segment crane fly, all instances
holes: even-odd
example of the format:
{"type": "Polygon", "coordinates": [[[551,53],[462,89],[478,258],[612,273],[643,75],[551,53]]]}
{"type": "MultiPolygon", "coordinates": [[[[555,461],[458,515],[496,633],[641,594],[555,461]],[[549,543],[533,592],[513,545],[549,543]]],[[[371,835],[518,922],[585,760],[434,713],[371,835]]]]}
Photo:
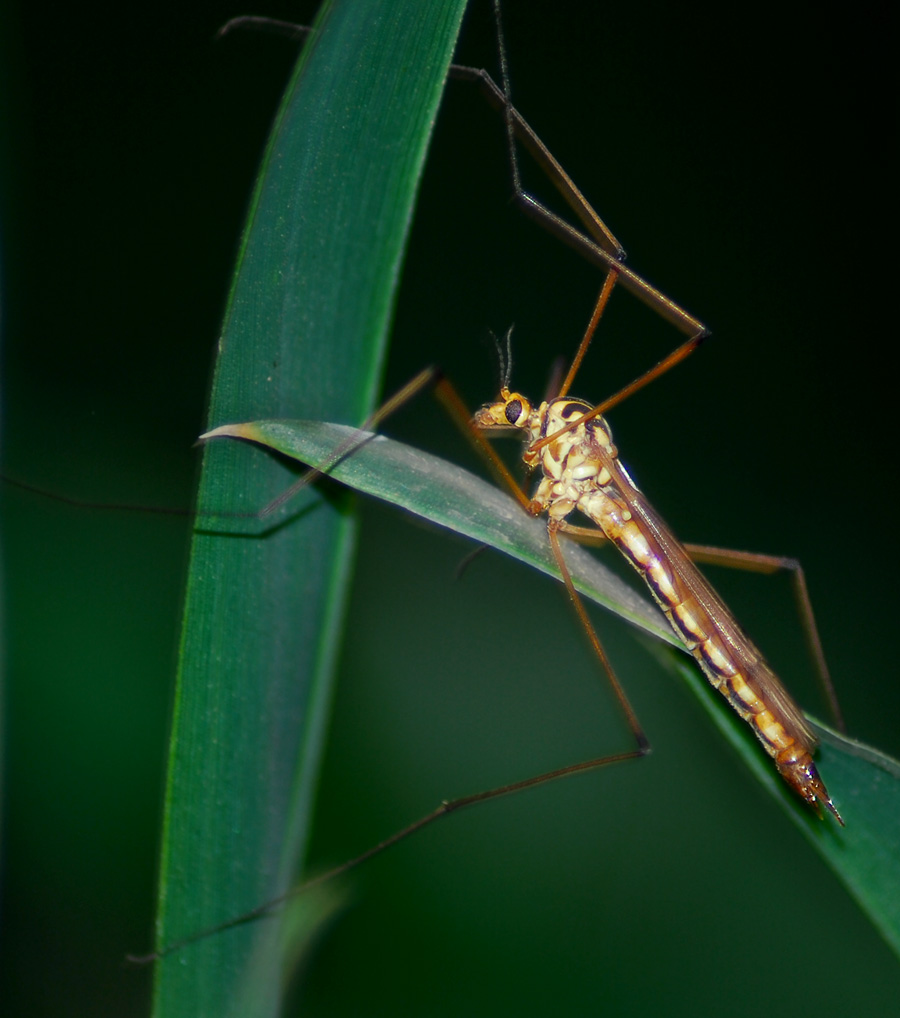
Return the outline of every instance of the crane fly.
{"type": "MultiPolygon", "coordinates": [[[[487,460],[530,515],[547,517],[549,538],[565,584],[642,749],[647,742],[581,605],[559,548],[558,533],[609,541],[642,577],[679,640],[697,662],[708,680],[752,730],[790,788],[812,806],[825,808],[844,824],[812,759],[818,741],[798,706],[722,600],[692,562],[686,546],[680,543],[632,480],[619,458],[604,413],[679,363],[693,351],[708,332],[703,324],[623,264],[624,249],[552,154],[510,102],[507,64],[498,8],[495,4],[501,63],[501,87],[484,70],[452,65],[450,76],[479,83],[488,101],[505,116],[515,202],[533,219],[607,272],[582,341],[556,394],[537,405],[508,387],[511,356],[505,355],[498,399],[484,405],[467,423],[487,460]],[[659,364],[598,406],[568,396],[616,284],[625,288],[690,337],[659,364]],[[585,230],[579,231],[524,190],[516,156],[516,141],[522,142],[577,215],[585,230]],[[518,430],[525,440],[524,466],[541,477],[535,495],[529,499],[489,447],[479,441],[478,433],[518,430]],[[570,524],[569,516],[577,510],[594,524],[593,532],[570,524]]],[[[697,547],[698,557],[752,569],[793,568],[813,656],[839,723],[843,727],[800,567],[794,560],[697,547]]],[[[384,405],[363,426],[375,426],[433,381],[452,418],[462,425],[467,415],[453,385],[446,379],[426,370],[384,405]]],[[[269,513],[328,468],[307,475],[264,510],[269,513]]],[[[354,439],[332,456],[333,464],[353,452],[354,439]]],[[[228,433],[226,426],[202,437],[209,438],[228,433]]]]}

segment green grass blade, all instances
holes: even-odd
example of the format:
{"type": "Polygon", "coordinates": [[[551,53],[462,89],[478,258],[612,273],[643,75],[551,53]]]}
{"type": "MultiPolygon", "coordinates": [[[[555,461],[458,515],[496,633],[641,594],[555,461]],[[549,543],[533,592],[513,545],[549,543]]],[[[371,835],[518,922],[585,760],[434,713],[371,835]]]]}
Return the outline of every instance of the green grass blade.
{"type": "MultiPolygon", "coordinates": [[[[786,787],[745,724],[724,706],[699,671],[675,654],[666,653],[712,719],[766,790],[778,799],[895,950],[900,950],[900,766],[895,761],[816,725],[822,739],[818,760],[827,785],[847,824],[843,829],[827,818],[822,822],[786,787]]],[[[329,475],[345,484],[517,558],[551,575],[558,575],[549,548],[544,521],[528,518],[513,500],[493,486],[439,458],[377,435],[329,470],[329,475]]],[[[313,465],[328,463],[333,450],[345,447],[351,429],[316,422],[264,421],[251,424],[222,426],[211,437],[236,437],[257,442],[313,465]]],[[[578,588],[586,595],[648,633],[676,644],[657,609],[608,571],[586,550],[569,546],[566,554],[578,588]]]]}
{"type": "MultiPolygon", "coordinates": [[[[427,4],[389,0],[362,5],[345,1],[326,4],[303,54],[275,123],[248,216],[220,341],[209,415],[210,424],[245,416],[293,413],[361,418],[373,401],[415,192],[464,3],[460,0],[427,4]]],[[[354,541],[354,523],[344,508],[309,492],[302,519],[261,537],[200,531],[195,534],[186,599],[168,776],[157,941],[160,950],[246,911],[287,889],[305,843],[329,698],[328,682],[342,619],[343,598],[354,541]]],[[[196,940],[157,964],[155,1014],[161,1017],[277,1013],[286,958],[276,919],[196,940]]],[[[199,511],[258,509],[290,482],[288,467],[222,444],[205,452],[199,511]]]]}

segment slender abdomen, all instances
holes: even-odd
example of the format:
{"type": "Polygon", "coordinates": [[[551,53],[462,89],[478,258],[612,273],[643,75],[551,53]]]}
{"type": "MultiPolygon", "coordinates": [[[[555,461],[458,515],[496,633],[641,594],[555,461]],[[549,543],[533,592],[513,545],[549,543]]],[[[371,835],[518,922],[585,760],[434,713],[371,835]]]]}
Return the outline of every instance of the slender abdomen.
{"type": "MultiPolygon", "coordinates": [[[[822,802],[838,816],[812,761],[815,739],[799,717],[799,709],[788,712],[781,708],[788,695],[755,646],[737,626],[724,604],[681,549],[675,566],[671,556],[664,553],[650,527],[643,527],[626,504],[596,489],[578,505],[589,516],[642,576],[679,639],[698,662],[707,678],[752,729],[788,783],[809,803],[822,802]]],[[[654,529],[661,530],[661,522],[654,520],[654,529]]]]}

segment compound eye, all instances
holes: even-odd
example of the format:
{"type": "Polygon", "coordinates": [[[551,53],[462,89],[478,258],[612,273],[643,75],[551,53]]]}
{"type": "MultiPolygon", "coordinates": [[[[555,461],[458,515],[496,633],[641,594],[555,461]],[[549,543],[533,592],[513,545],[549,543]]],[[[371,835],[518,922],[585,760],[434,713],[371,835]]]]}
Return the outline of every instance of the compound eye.
{"type": "Polygon", "coordinates": [[[506,418],[510,425],[517,425],[522,413],[523,408],[521,400],[517,398],[511,400],[506,404],[505,411],[506,418]]]}

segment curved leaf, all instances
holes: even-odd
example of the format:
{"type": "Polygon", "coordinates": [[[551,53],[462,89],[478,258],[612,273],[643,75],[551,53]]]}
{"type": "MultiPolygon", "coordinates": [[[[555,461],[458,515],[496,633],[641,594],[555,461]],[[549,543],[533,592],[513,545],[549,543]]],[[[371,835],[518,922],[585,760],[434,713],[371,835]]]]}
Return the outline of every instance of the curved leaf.
{"type": "MultiPolygon", "coordinates": [[[[830,820],[820,821],[784,784],[745,724],[727,708],[698,670],[682,658],[667,652],[666,658],[678,671],[715,723],[767,791],[775,796],[854,896],[890,944],[900,951],[900,763],[814,723],[821,740],[817,759],[847,826],[841,828],[830,820]]],[[[466,471],[439,458],[383,437],[357,434],[362,443],[328,470],[328,475],[349,486],[514,557],[551,575],[559,576],[549,548],[544,521],[529,518],[509,496],[466,471]]],[[[306,421],[262,421],[221,427],[202,437],[233,437],[253,441],[317,467],[332,462],[335,450],[346,449],[355,431],[346,427],[306,421]]],[[[580,547],[568,546],[566,556],[579,591],[654,637],[680,647],[655,606],[636,593],[580,547]]]]}

